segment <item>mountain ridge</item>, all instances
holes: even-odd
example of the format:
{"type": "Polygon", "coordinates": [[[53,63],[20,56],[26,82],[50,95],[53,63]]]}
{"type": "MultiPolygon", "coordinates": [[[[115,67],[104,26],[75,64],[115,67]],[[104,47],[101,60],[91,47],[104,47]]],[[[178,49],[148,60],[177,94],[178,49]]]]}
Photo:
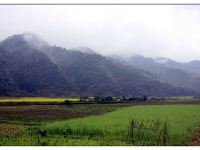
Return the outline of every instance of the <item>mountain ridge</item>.
{"type": "Polygon", "coordinates": [[[5,61],[0,61],[0,65],[4,66],[4,70],[0,77],[0,88],[4,86],[8,88],[1,90],[9,92],[1,92],[1,96],[5,95],[10,96],[62,96],[79,95],[77,96],[86,95],[100,95],[123,96],[145,95],[149,96],[194,95],[198,93],[194,90],[174,86],[159,80],[151,73],[136,67],[110,59],[95,52],[90,53],[79,50],[68,49],[56,46],[52,46],[50,45],[33,34],[28,33],[24,39],[24,34],[20,34],[9,37],[0,43],[0,50],[1,54],[0,57],[4,58],[3,54],[8,55],[7,59],[1,59],[5,61]],[[4,83],[5,79],[10,82],[4,83]]]}

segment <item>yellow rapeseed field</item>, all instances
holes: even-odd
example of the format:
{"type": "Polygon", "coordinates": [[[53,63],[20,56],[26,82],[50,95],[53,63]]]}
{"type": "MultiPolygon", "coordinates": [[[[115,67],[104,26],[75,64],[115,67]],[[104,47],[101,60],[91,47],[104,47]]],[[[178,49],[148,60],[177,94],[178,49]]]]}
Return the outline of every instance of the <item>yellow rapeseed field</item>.
{"type": "Polygon", "coordinates": [[[2,98],[0,99],[0,103],[9,102],[64,102],[64,100],[77,101],[81,100],[78,98],[71,98],[73,97],[65,98],[55,98],[39,97],[24,97],[22,98],[2,98]]]}

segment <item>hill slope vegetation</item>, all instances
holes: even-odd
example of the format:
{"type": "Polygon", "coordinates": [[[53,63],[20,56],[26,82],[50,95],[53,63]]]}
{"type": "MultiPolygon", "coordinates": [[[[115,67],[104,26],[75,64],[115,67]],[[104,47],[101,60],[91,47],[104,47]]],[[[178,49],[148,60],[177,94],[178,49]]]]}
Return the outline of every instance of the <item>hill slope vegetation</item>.
{"type": "Polygon", "coordinates": [[[46,42],[42,40],[35,35],[30,33],[15,35],[9,37],[0,43],[0,64],[1,68],[0,79],[0,96],[56,96],[89,95],[102,95],[121,96],[150,95],[158,96],[183,95],[195,95],[198,93],[193,89],[189,89],[185,86],[184,88],[173,85],[168,82],[164,82],[148,71],[144,71],[133,66],[101,55],[86,48],[76,48],[76,50],[72,50],[50,45],[46,42]]]}

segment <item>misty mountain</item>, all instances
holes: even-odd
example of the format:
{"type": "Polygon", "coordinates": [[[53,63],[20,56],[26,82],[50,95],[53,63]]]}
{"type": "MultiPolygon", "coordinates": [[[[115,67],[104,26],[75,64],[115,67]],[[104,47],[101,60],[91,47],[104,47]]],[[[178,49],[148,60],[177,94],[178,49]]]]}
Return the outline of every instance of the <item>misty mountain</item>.
{"type": "Polygon", "coordinates": [[[8,68],[8,63],[7,59],[9,56],[9,52],[8,54],[5,50],[1,50],[0,53],[0,95],[7,96],[13,95],[11,94],[14,93],[19,93],[19,90],[18,90],[16,85],[12,78],[8,68]]]}
{"type": "Polygon", "coordinates": [[[51,59],[62,71],[67,78],[68,76],[71,82],[76,86],[78,91],[80,95],[119,95],[117,96],[124,95],[164,95],[168,93],[168,95],[172,94],[180,94],[181,90],[185,90],[186,94],[187,89],[179,89],[171,86],[167,84],[162,83],[155,79],[154,75],[145,71],[138,69],[126,64],[116,61],[110,59],[99,54],[91,54],[79,52],[76,52],[72,50],[67,50],[62,48],[56,47],[52,47],[47,50],[45,50],[47,54],[51,59]]]}
{"type": "Polygon", "coordinates": [[[124,58],[118,55],[114,54],[112,55],[107,56],[107,58],[118,63],[127,64],[125,65],[130,65],[124,58]]]}
{"type": "Polygon", "coordinates": [[[189,88],[195,90],[200,90],[199,82],[200,80],[200,75],[198,78],[198,75],[194,73],[193,69],[198,67],[198,64],[196,64],[193,68],[187,69],[186,65],[192,64],[192,62],[188,63],[180,63],[167,58],[160,57],[156,58],[148,58],[141,56],[134,56],[127,59],[126,60],[128,63],[134,66],[148,71],[157,75],[157,78],[160,78],[161,81],[165,82],[178,87],[182,87],[189,88]]]}
{"type": "Polygon", "coordinates": [[[178,62],[167,58],[161,57],[157,57],[159,58],[155,58],[154,60],[159,63],[163,64],[165,67],[178,69],[183,70],[189,73],[191,73],[195,75],[200,76],[200,61],[196,60],[188,62],[178,62]]]}
{"type": "Polygon", "coordinates": [[[23,35],[15,35],[1,42],[0,47],[1,59],[0,65],[3,66],[3,70],[1,70],[1,77],[2,82],[0,83],[1,87],[5,87],[4,91],[6,92],[1,95],[22,96],[33,96],[38,95],[42,96],[63,95],[69,94],[69,90],[70,92],[72,87],[64,77],[59,71],[58,67],[54,64],[51,61],[45,54],[31,47],[30,47],[29,43],[25,41],[23,35]],[[7,78],[8,82],[5,82],[5,78],[7,78]],[[15,90],[11,90],[14,88],[15,90]]]}
{"type": "Polygon", "coordinates": [[[98,53],[93,50],[89,48],[85,47],[78,47],[76,48],[75,48],[69,50],[79,51],[83,53],[92,54],[96,54],[98,53]]]}
{"type": "Polygon", "coordinates": [[[135,67],[127,63],[123,63],[107,57],[103,56],[88,48],[68,49],[56,46],[52,46],[43,40],[42,40],[35,35],[30,33],[11,36],[0,43],[0,66],[2,66],[2,70],[0,76],[0,80],[1,96],[58,96],[81,95],[108,95],[123,96],[146,95],[162,96],[179,95],[194,95],[198,93],[194,90],[173,86],[158,79],[154,74],[135,67]]]}

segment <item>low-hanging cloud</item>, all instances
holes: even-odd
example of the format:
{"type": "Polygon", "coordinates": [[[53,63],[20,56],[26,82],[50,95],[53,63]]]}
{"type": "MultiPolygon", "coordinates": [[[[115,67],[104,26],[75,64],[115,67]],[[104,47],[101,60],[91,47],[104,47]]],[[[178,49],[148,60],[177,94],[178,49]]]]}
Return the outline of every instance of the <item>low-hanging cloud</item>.
{"type": "Polygon", "coordinates": [[[0,40],[4,39],[8,36],[14,34],[22,33],[26,31],[33,32],[49,42],[66,48],[72,48],[82,46],[91,48],[103,54],[107,55],[112,54],[125,55],[140,54],[149,57],[155,57],[160,56],[167,57],[181,61],[187,61],[195,59],[200,59],[200,20],[198,16],[200,15],[200,6],[181,6],[159,5],[130,5],[122,6],[118,5],[114,6],[106,5],[85,6],[61,5],[47,5],[21,6],[9,5],[11,6],[0,5],[0,28],[1,26],[0,40]]]}

